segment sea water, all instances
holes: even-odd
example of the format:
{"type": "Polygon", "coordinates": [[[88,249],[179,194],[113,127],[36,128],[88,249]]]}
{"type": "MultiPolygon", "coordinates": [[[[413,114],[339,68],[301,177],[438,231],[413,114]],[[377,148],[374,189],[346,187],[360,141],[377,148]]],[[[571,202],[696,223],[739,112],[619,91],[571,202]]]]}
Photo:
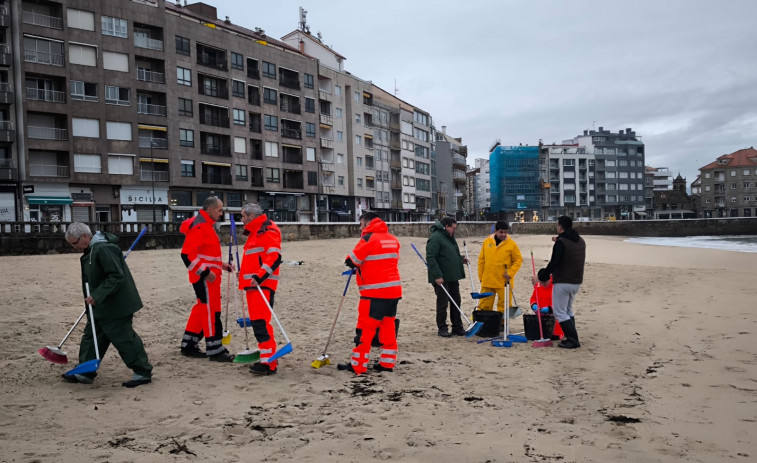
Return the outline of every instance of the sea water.
{"type": "Polygon", "coordinates": [[[757,253],[757,236],[753,235],[735,235],[731,236],[698,236],[676,237],[644,237],[630,238],[624,241],[650,245],[681,247],[687,247],[717,249],[732,251],[757,253]]]}

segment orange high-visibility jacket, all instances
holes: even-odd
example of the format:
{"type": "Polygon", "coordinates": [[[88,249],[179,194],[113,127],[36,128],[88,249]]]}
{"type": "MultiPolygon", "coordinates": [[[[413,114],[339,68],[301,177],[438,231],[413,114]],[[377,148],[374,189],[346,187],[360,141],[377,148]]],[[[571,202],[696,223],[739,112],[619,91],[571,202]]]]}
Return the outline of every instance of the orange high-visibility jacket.
{"type": "Polygon", "coordinates": [[[253,279],[263,288],[268,288],[274,291],[278,288],[279,268],[282,260],[281,253],[281,232],[277,225],[263,214],[250,221],[244,228],[249,233],[244,248],[244,255],[242,259],[239,281],[239,289],[251,288],[250,283],[253,279]]]}
{"type": "Polygon", "coordinates": [[[204,210],[200,210],[199,214],[184,221],[179,230],[186,235],[181,252],[183,261],[187,267],[190,283],[196,283],[204,272],[208,270],[220,275],[222,267],[222,262],[220,242],[219,238],[213,227],[215,222],[204,210]]]}
{"type": "Polygon", "coordinates": [[[363,231],[359,242],[347,257],[357,269],[356,280],[361,297],[389,299],[397,299],[402,297],[402,290],[398,264],[400,245],[397,239],[389,233],[387,225],[380,218],[374,218],[363,231]]]}
{"type": "Polygon", "coordinates": [[[538,300],[539,309],[546,307],[552,307],[552,297],[553,285],[551,277],[547,285],[537,284],[532,294],[530,301],[530,305],[537,303],[537,298],[538,300]]]}

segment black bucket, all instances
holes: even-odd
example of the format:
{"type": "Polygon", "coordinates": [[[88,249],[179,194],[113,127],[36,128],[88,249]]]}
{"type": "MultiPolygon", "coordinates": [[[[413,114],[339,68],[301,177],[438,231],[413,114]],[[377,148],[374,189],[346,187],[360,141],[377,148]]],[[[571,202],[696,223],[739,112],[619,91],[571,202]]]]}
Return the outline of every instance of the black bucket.
{"type": "Polygon", "coordinates": [[[483,324],[482,328],[478,331],[477,335],[483,337],[495,337],[501,334],[503,319],[503,313],[496,311],[489,311],[477,310],[473,312],[473,322],[482,322],[483,324]]]}
{"type": "MultiPolygon", "coordinates": [[[[528,340],[537,340],[541,339],[540,333],[539,331],[538,316],[534,314],[524,314],[523,318],[525,335],[528,340]]],[[[555,321],[553,314],[541,314],[541,320],[544,339],[550,339],[550,336],[553,332],[555,321]]]]}

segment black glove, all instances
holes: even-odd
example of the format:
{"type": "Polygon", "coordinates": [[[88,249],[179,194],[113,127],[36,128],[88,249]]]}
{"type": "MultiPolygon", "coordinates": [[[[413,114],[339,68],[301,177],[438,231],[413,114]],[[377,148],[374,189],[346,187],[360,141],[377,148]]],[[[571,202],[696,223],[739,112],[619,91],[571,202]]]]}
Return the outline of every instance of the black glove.
{"type": "Polygon", "coordinates": [[[346,266],[347,266],[352,269],[355,269],[356,267],[356,266],[349,257],[347,258],[346,258],[344,262],[346,266]]]}

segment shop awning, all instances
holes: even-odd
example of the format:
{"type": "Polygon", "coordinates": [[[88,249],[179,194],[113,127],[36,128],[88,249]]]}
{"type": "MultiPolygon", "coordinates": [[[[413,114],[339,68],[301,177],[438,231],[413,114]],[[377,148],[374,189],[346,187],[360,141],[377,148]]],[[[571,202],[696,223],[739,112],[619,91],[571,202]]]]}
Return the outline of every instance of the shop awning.
{"type": "Polygon", "coordinates": [[[166,163],[170,162],[166,159],[152,158],[151,158],[140,158],[139,161],[142,162],[162,163],[168,164],[166,163]]]}
{"type": "Polygon", "coordinates": [[[206,161],[202,161],[202,164],[207,165],[225,167],[231,167],[231,164],[227,163],[222,163],[206,161]]]}
{"type": "Polygon", "coordinates": [[[162,126],[147,125],[139,124],[138,125],[138,129],[141,130],[149,130],[156,131],[167,132],[167,128],[162,126]]]}
{"type": "Polygon", "coordinates": [[[67,205],[71,204],[74,200],[70,197],[46,196],[25,196],[29,204],[48,204],[67,205]]]}
{"type": "Polygon", "coordinates": [[[643,217],[647,216],[646,212],[636,212],[634,213],[640,216],[643,217]]]}

